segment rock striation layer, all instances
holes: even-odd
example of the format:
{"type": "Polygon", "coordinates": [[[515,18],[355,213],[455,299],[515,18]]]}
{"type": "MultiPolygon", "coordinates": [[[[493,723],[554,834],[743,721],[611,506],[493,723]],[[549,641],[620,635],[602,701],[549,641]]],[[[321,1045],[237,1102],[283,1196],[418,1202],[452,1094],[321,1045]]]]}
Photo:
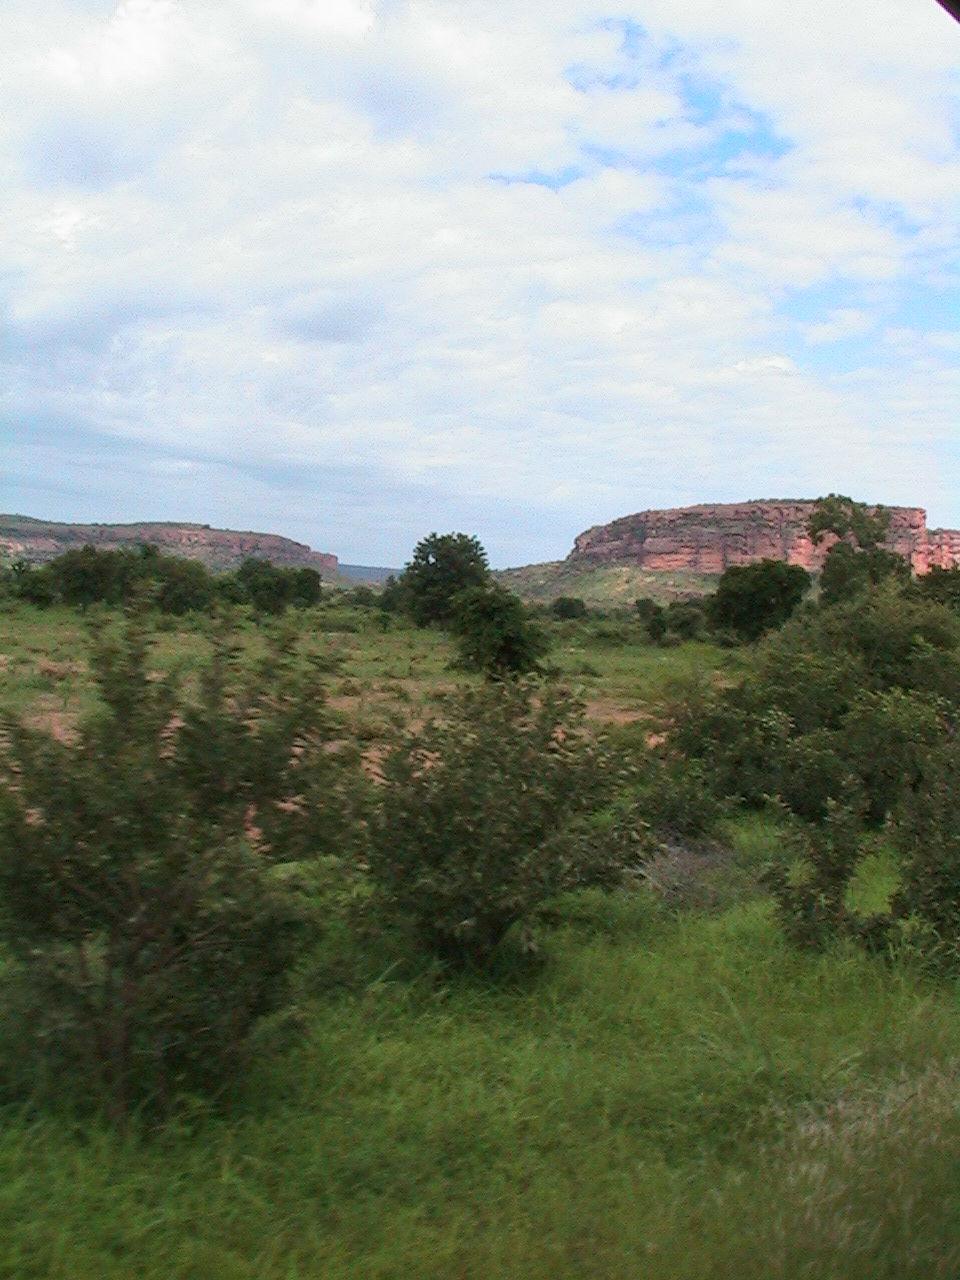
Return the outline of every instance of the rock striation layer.
{"type": "MultiPolygon", "coordinates": [[[[813,573],[819,572],[835,537],[827,534],[821,543],[814,544],[805,530],[815,502],[802,500],[700,505],[674,509],[642,511],[587,530],[578,536],[566,562],[597,565],[627,563],[649,570],[675,571],[682,570],[719,574],[732,565],[746,565],[768,557],[801,566],[813,573]]],[[[918,574],[935,566],[952,567],[960,565],[960,531],[927,529],[925,512],[922,508],[889,507],[890,525],[885,547],[904,556],[918,574]]]]}
{"type": "Polygon", "coordinates": [[[69,549],[89,545],[105,550],[148,544],[157,546],[162,553],[198,560],[215,572],[235,569],[248,557],[266,560],[278,566],[314,568],[328,577],[337,573],[338,561],[335,555],[315,551],[305,545],[277,535],[212,528],[206,525],[186,523],[149,522],[130,524],[71,524],[43,521],[19,515],[0,515],[0,555],[12,561],[22,560],[30,564],[41,564],[52,560],[69,549]]]}

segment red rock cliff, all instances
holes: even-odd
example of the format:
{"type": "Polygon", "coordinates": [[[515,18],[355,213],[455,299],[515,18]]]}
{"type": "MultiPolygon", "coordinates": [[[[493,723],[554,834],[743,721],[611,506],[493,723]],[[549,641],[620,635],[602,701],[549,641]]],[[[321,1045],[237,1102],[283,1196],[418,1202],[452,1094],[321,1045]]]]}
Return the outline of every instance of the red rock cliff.
{"type": "Polygon", "coordinates": [[[51,560],[71,548],[91,544],[103,550],[146,543],[157,546],[163,553],[198,560],[214,571],[234,570],[247,557],[263,559],[280,566],[311,567],[328,576],[337,573],[338,561],[335,555],[314,551],[310,547],[277,535],[210,528],[204,525],[167,523],[107,524],[67,524],[43,521],[21,516],[0,516],[0,553],[14,560],[19,559],[36,564],[51,560]]]}
{"type": "MultiPolygon", "coordinates": [[[[815,502],[790,500],[704,505],[683,508],[640,512],[588,530],[578,536],[567,560],[572,563],[630,563],[649,570],[686,570],[718,574],[731,565],[744,565],[766,558],[784,560],[818,573],[835,538],[828,534],[819,545],[814,545],[805,530],[815,502]]],[[[925,510],[918,508],[891,507],[889,531],[885,546],[907,558],[915,572],[923,573],[936,564],[945,567],[960,565],[960,531],[927,530],[925,510]]]]}

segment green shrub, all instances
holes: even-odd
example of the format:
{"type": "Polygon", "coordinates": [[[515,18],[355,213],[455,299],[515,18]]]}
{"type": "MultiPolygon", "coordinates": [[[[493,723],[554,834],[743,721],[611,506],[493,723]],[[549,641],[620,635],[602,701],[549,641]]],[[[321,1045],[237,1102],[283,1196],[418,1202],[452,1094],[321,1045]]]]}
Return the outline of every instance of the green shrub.
{"type": "Polygon", "coordinates": [[[754,641],[769,630],[782,626],[799,605],[810,586],[810,575],[801,567],[776,560],[765,559],[752,564],[731,566],[722,574],[715,593],[708,601],[707,609],[711,626],[719,631],[735,633],[741,640],[754,641]]]}
{"type": "Polygon", "coordinates": [[[559,596],[550,603],[548,611],[553,618],[560,620],[567,620],[585,618],[589,612],[583,598],[571,596],[559,596]]]}
{"type": "Polygon", "coordinates": [[[693,601],[674,601],[667,606],[666,613],[668,630],[682,640],[692,640],[700,637],[704,629],[705,619],[703,606],[699,602],[693,601]]]}
{"type": "Polygon", "coordinates": [[[382,763],[383,788],[379,812],[370,830],[369,872],[392,906],[413,921],[423,945],[453,967],[485,966],[508,930],[517,924],[529,925],[537,908],[557,892],[613,875],[631,841],[629,824],[615,817],[593,818],[607,803],[617,777],[611,758],[601,745],[593,744],[579,732],[583,709],[569,695],[553,688],[513,682],[460,691],[447,702],[441,714],[396,744],[382,763]]]}
{"type": "Polygon", "coordinates": [[[894,839],[901,858],[901,887],[894,900],[894,911],[898,917],[919,926],[918,945],[929,955],[956,969],[960,960],[960,807],[956,801],[960,790],[960,750],[953,737],[927,756],[916,785],[904,792],[893,826],[894,839]]]}
{"type": "Polygon", "coordinates": [[[776,901],[781,922],[790,941],[806,946],[822,946],[848,932],[851,922],[847,901],[849,887],[865,854],[862,825],[856,804],[841,804],[831,801],[824,821],[819,824],[792,823],[785,836],[785,856],[772,864],[763,876],[776,901]]]}
{"type": "Polygon", "coordinates": [[[477,672],[497,680],[536,672],[550,645],[545,634],[528,615],[524,605],[518,597],[498,585],[469,588],[455,596],[450,624],[458,643],[458,664],[462,669],[477,672]]]}
{"type": "Polygon", "coordinates": [[[648,752],[639,767],[640,777],[634,792],[637,808],[655,833],[671,837],[694,838],[706,835],[713,829],[723,813],[723,807],[699,762],[659,756],[648,752]]]}
{"type": "Polygon", "coordinates": [[[138,1108],[164,1112],[184,1093],[209,1096],[221,1090],[241,1064],[247,1036],[257,1019],[277,1006],[303,930],[310,924],[303,897],[286,888],[278,866],[342,835],[350,820],[333,816],[340,765],[325,750],[324,702],[310,668],[294,660],[290,635],[275,635],[261,664],[245,667],[228,631],[221,629],[192,698],[177,673],[163,678],[151,670],[151,643],[140,619],[130,618],[118,633],[101,632],[94,641],[91,663],[101,706],[66,742],[7,718],[0,770],[0,934],[16,964],[10,974],[34,1023],[21,1031],[21,1042],[44,1071],[104,1105],[119,1123],[138,1108]]]}

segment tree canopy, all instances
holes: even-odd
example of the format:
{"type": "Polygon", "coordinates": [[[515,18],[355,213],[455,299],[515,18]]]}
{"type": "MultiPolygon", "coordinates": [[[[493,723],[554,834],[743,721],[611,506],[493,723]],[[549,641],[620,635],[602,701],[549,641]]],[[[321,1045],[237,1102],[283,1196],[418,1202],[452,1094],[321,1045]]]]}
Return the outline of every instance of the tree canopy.
{"type": "Polygon", "coordinates": [[[434,531],[420,541],[397,583],[401,604],[410,613],[417,625],[448,624],[455,614],[454,599],[460,592],[472,587],[486,587],[489,582],[489,568],[485,551],[476,537],[462,533],[438,534],[434,531]]]}
{"type": "Polygon", "coordinates": [[[810,585],[810,576],[801,566],[791,565],[779,560],[765,559],[753,564],[729,567],[722,576],[708,607],[711,625],[718,630],[732,631],[742,639],[754,641],[766,632],[784,624],[802,600],[810,585]]]}

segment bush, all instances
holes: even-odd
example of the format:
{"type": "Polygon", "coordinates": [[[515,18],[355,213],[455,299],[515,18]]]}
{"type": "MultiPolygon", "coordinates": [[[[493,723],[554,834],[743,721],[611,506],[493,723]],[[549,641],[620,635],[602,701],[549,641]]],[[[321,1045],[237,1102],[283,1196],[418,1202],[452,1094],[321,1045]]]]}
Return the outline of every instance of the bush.
{"type": "Polygon", "coordinates": [[[490,577],[486,553],[476,537],[460,533],[441,535],[431,533],[417,544],[411,560],[405,567],[398,580],[388,579],[382,597],[383,608],[397,607],[408,612],[418,626],[445,625],[450,623],[456,612],[454,601],[458,594],[471,588],[484,588],[489,585],[490,577]]]}
{"type": "Polygon", "coordinates": [[[668,630],[682,640],[695,640],[702,634],[704,627],[704,609],[700,603],[693,601],[674,601],[667,606],[666,615],[668,630]]]}
{"type": "Polygon", "coordinates": [[[137,1108],[163,1113],[183,1094],[217,1094],[239,1068],[250,1028],[282,1000],[286,975],[309,920],[301,899],[284,887],[278,864],[342,828],[296,798],[337,794],[326,776],[338,767],[324,750],[323,701],[311,671],[295,663],[290,636],[276,635],[261,666],[246,670],[227,630],[220,631],[194,698],[188,698],[177,674],[161,678],[150,670],[151,643],[140,619],[130,618],[118,635],[98,634],[91,659],[102,707],[65,742],[8,719],[0,773],[0,932],[15,962],[13,977],[36,1021],[20,1031],[41,1069],[71,1079],[121,1123],[137,1108]]]}
{"type": "Polygon", "coordinates": [[[589,613],[583,598],[570,596],[559,596],[550,603],[548,610],[551,616],[558,620],[570,620],[584,618],[589,613]]]}
{"type": "Polygon", "coordinates": [[[458,640],[459,664],[463,669],[481,673],[492,679],[503,679],[539,671],[541,661],[550,645],[542,629],[530,619],[524,606],[518,597],[498,586],[474,587],[455,596],[451,627],[458,640]]]}
{"type": "Polygon", "coordinates": [[[631,846],[629,822],[593,818],[611,795],[617,774],[606,751],[580,734],[582,708],[569,695],[554,689],[513,682],[458,692],[438,717],[397,743],[384,760],[381,810],[371,828],[370,873],[393,908],[412,920],[423,946],[454,968],[485,966],[509,929],[516,924],[530,924],[537,908],[560,891],[611,877],[631,846]]]}
{"type": "Polygon", "coordinates": [[[787,858],[768,867],[764,878],[776,901],[779,915],[787,936],[798,945],[821,947],[852,930],[852,924],[846,901],[850,884],[865,853],[860,817],[856,805],[830,801],[825,821],[817,825],[794,823],[786,839],[787,858]]]}
{"type": "Polygon", "coordinates": [[[802,567],[775,560],[765,559],[753,564],[730,567],[722,574],[715,593],[708,601],[708,615],[712,627],[723,632],[733,632],[744,641],[754,641],[766,632],[783,625],[801,602],[810,585],[810,576],[802,567]]]}
{"type": "Polygon", "coordinates": [[[814,822],[823,818],[828,800],[838,800],[853,787],[861,792],[867,822],[878,826],[896,805],[904,787],[914,784],[924,759],[945,733],[949,716],[960,711],[960,653],[956,621],[944,606],[913,600],[888,583],[867,593],[852,605],[811,612],[791,621],[781,632],[763,642],[752,670],[740,685],[726,690],[693,692],[677,710],[671,742],[680,753],[701,761],[717,792],[754,805],[779,794],[799,816],[814,822]]]}
{"type": "Polygon", "coordinates": [[[917,785],[904,794],[893,826],[895,842],[902,860],[902,885],[893,902],[896,915],[920,925],[921,944],[928,953],[955,971],[960,963],[960,808],[956,802],[960,786],[960,750],[955,738],[929,754],[917,785]]]}

